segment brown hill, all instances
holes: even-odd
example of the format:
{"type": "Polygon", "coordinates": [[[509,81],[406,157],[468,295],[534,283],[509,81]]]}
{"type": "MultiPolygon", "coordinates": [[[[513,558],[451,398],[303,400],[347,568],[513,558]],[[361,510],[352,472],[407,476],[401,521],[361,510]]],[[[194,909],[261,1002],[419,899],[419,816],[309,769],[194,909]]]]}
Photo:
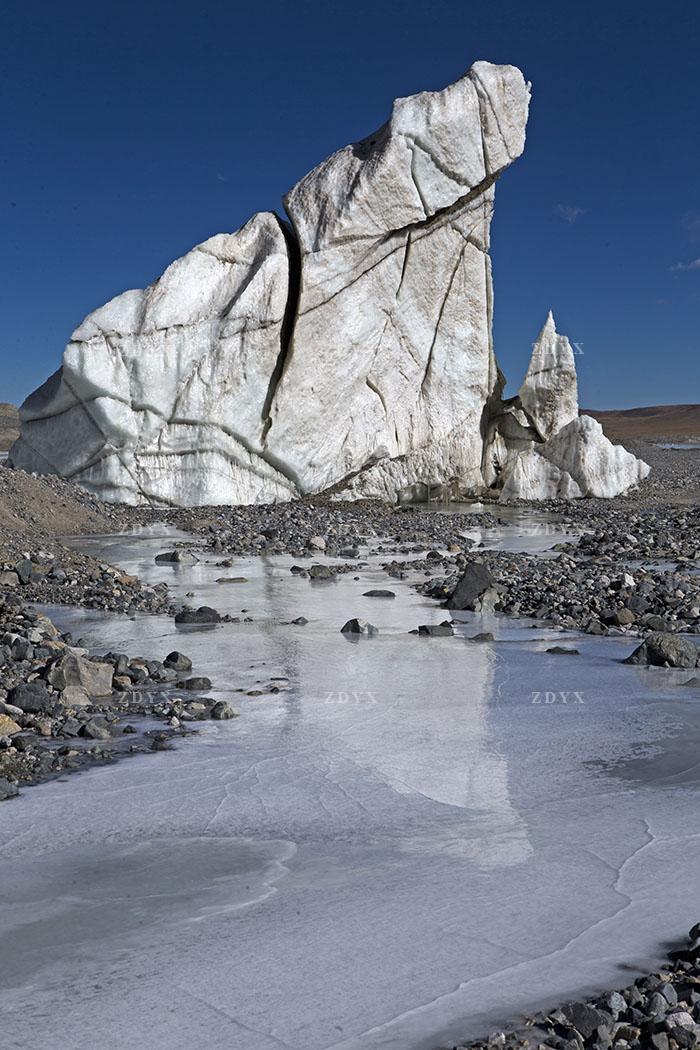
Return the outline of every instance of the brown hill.
{"type": "Polygon", "coordinates": [[[7,451],[19,435],[19,426],[18,411],[17,407],[9,403],[0,403],[0,451],[7,451]]]}
{"type": "Polygon", "coordinates": [[[582,411],[598,420],[609,438],[613,440],[634,439],[667,439],[683,441],[694,439],[700,441],[700,405],[669,405],[642,407],[626,410],[598,411],[586,409],[582,411]]]}

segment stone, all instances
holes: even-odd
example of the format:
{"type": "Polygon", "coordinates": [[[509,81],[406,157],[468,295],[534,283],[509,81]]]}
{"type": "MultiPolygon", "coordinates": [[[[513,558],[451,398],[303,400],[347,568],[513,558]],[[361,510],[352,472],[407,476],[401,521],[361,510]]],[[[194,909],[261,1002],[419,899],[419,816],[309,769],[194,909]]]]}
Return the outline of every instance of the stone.
{"type": "Polygon", "coordinates": [[[20,580],[17,572],[11,571],[0,571],[0,587],[6,587],[15,588],[20,585],[20,580]]]}
{"type": "Polygon", "coordinates": [[[310,567],[308,574],[310,578],[316,580],[320,579],[325,580],[334,578],[334,574],[329,566],[321,564],[315,564],[310,567]]]}
{"type": "Polygon", "coordinates": [[[90,697],[86,689],[80,686],[75,685],[68,686],[62,690],[60,697],[61,704],[66,707],[72,707],[85,706],[90,703],[90,697]]]}
{"type": "Polygon", "coordinates": [[[110,696],[112,691],[112,681],[114,670],[111,664],[94,661],[88,659],[75,653],[68,652],[57,660],[49,669],[46,675],[46,680],[57,690],[62,692],[68,687],[76,686],[81,688],[91,697],[103,697],[110,696]]]}
{"type": "Polygon", "coordinates": [[[22,727],[8,715],[0,712],[0,738],[13,735],[14,734],[20,732],[22,727]]]}
{"type": "Polygon", "coordinates": [[[585,1003],[576,1002],[563,1005],[561,1012],[568,1021],[581,1035],[585,1040],[589,1039],[598,1027],[608,1025],[612,1019],[609,1014],[585,1003]]]}
{"type": "Polygon", "coordinates": [[[341,629],[341,633],[346,634],[363,635],[372,636],[378,633],[377,627],[365,620],[356,618],[352,618],[345,623],[341,629]]]}
{"type": "Polygon", "coordinates": [[[90,719],[82,725],[79,734],[82,737],[95,740],[107,740],[111,738],[111,732],[104,718],[98,716],[90,719]]]}
{"type": "Polygon", "coordinates": [[[201,676],[196,676],[188,679],[182,683],[182,687],[190,691],[203,691],[211,688],[211,682],[207,677],[201,676]]]}
{"type": "Polygon", "coordinates": [[[377,598],[396,598],[395,592],[387,589],[372,589],[366,592],[363,592],[363,596],[377,598]]]}
{"type": "Polygon", "coordinates": [[[46,682],[39,680],[26,683],[21,683],[10,690],[8,697],[9,702],[14,706],[20,709],[25,713],[38,714],[48,711],[55,702],[48,692],[46,682]]]}
{"type": "Polygon", "coordinates": [[[189,551],[180,549],[175,550],[158,554],[155,558],[156,564],[192,564],[198,562],[199,559],[189,551]]]}
{"type": "Polygon", "coordinates": [[[236,713],[227,701],[217,701],[213,706],[210,713],[213,720],[228,720],[237,717],[236,713]]]}
{"type": "Polygon", "coordinates": [[[527,374],[518,394],[519,405],[543,442],[579,416],[576,369],[573,349],[567,337],[557,333],[553,315],[550,310],[544,326],[534,346],[527,374]]]}
{"type": "Polygon", "coordinates": [[[453,627],[449,624],[443,623],[441,624],[419,625],[417,632],[419,636],[436,637],[450,637],[454,635],[453,627]]]}
{"type": "Polygon", "coordinates": [[[465,569],[455,589],[446,602],[446,608],[460,610],[474,610],[478,600],[493,586],[493,579],[490,572],[486,566],[479,562],[471,562],[465,569]]]}
{"type": "Polygon", "coordinates": [[[312,536],[309,540],[307,545],[309,549],[321,551],[325,551],[326,547],[326,539],[322,536],[312,536]]]}
{"type": "Polygon", "coordinates": [[[18,787],[13,783],[4,777],[0,777],[0,801],[6,800],[10,798],[16,797],[19,793],[18,787]]]}
{"type": "Polygon", "coordinates": [[[165,667],[178,671],[189,671],[192,667],[192,660],[178,651],[173,651],[168,654],[163,662],[165,667]]]}
{"type": "Polygon", "coordinates": [[[175,616],[174,623],[179,624],[207,625],[219,623],[221,619],[220,614],[213,608],[206,606],[202,606],[195,610],[187,607],[182,608],[175,616]]]}
{"type": "Polygon", "coordinates": [[[26,557],[16,564],[14,570],[17,574],[19,580],[22,585],[26,585],[31,582],[33,574],[33,566],[31,560],[26,557]]]}
{"type": "Polygon", "coordinates": [[[654,632],[647,636],[643,643],[635,649],[631,655],[625,659],[624,663],[685,668],[695,668],[698,664],[700,650],[689,640],[670,633],[654,632]]]}

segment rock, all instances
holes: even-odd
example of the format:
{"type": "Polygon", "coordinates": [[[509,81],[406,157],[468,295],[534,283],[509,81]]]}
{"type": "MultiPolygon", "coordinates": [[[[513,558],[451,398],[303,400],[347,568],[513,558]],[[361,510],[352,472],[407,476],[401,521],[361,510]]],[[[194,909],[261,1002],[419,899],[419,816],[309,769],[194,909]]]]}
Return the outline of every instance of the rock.
{"type": "Polygon", "coordinates": [[[107,740],[111,738],[111,733],[104,718],[98,716],[90,719],[82,725],[79,734],[82,737],[95,740],[107,740]]]}
{"type": "Polygon", "coordinates": [[[578,417],[578,389],[574,353],[568,338],[557,333],[553,316],[550,310],[544,326],[534,346],[527,374],[518,394],[520,405],[526,414],[528,421],[536,430],[541,440],[545,441],[578,417]]]}
{"type": "Polygon", "coordinates": [[[68,652],[51,665],[46,675],[47,682],[60,692],[71,686],[81,687],[90,697],[105,697],[111,695],[112,689],[113,667],[109,664],[89,660],[75,653],[68,652]]]}
{"type": "Polygon", "coordinates": [[[363,593],[363,596],[377,598],[396,598],[395,592],[387,589],[373,589],[363,593]]]}
{"type": "Polygon", "coordinates": [[[206,606],[202,606],[195,610],[188,607],[184,607],[175,615],[174,622],[177,624],[194,624],[198,625],[213,624],[219,623],[221,619],[220,614],[213,608],[206,606]]]}
{"type": "Polygon", "coordinates": [[[4,777],[0,777],[0,801],[6,800],[10,798],[16,797],[19,793],[18,787],[14,784],[4,777]]]}
{"type": "Polygon", "coordinates": [[[492,292],[488,241],[496,178],[523,152],[530,88],[515,67],[480,62],[450,87],[396,100],[389,121],[374,134],[335,153],[296,185],[285,198],[292,228],[269,212],[255,215],[239,232],[214,236],[172,264],[150,288],[125,292],[88,316],[73,333],[59,370],[21,406],[21,435],[11,451],[11,463],[26,470],[68,475],[107,500],[145,504],[234,504],[282,500],[344,484],[347,492],[391,496],[416,483],[462,482],[481,486],[483,410],[500,386],[491,340],[492,292]]]}
{"type": "Polygon", "coordinates": [[[648,635],[644,641],[624,662],[631,664],[636,664],[685,668],[695,668],[698,664],[700,650],[691,642],[674,634],[668,633],[655,632],[648,635]]]}
{"type": "Polygon", "coordinates": [[[203,691],[211,688],[211,682],[207,677],[201,676],[195,676],[184,681],[182,687],[190,691],[203,691]]]}
{"type": "Polygon", "coordinates": [[[441,624],[421,625],[420,624],[417,630],[418,635],[432,637],[443,637],[453,636],[454,632],[452,626],[446,623],[441,624]]]}
{"type": "Polygon", "coordinates": [[[15,565],[15,571],[22,585],[26,585],[31,582],[33,573],[33,566],[30,559],[23,559],[15,565]]]}
{"type": "Polygon", "coordinates": [[[198,562],[199,559],[189,551],[180,549],[175,550],[158,554],[155,558],[156,564],[192,564],[198,562]]]}
{"type": "Polygon", "coordinates": [[[322,536],[312,536],[309,540],[307,545],[310,550],[325,551],[326,547],[326,539],[322,536]]]}
{"type": "Polygon", "coordinates": [[[485,565],[479,562],[471,562],[465,569],[455,589],[446,602],[446,608],[460,610],[474,610],[479,600],[486,592],[492,588],[494,582],[490,572],[485,565]]]}
{"type": "Polygon", "coordinates": [[[378,628],[372,624],[362,619],[354,618],[347,621],[341,629],[341,633],[345,634],[364,635],[370,636],[378,634],[378,628]]]}
{"type": "Polygon", "coordinates": [[[614,616],[614,622],[620,626],[628,626],[635,622],[636,617],[634,612],[630,608],[623,607],[623,608],[615,611],[614,616]]]}
{"type": "Polygon", "coordinates": [[[80,686],[68,686],[61,691],[60,701],[63,706],[68,707],[72,707],[85,706],[90,704],[90,697],[86,689],[80,686]]]}
{"type": "Polygon", "coordinates": [[[27,713],[38,714],[48,711],[55,702],[48,692],[46,683],[40,680],[36,680],[28,683],[21,683],[10,690],[8,696],[9,703],[27,713]]]}
{"type": "Polygon", "coordinates": [[[164,667],[172,669],[176,671],[189,671],[192,667],[192,661],[186,656],[178,651],[173,651],[167,655],[164,661],[164,667]]]}
{"type": "Polygon", "coordinates": [[[329,566],[320,564],[310,566],[309,572],[309,577],[314,580],[321,579],[330,579],[334,578],[334,574],[329,566]]]}
{"type": "Polygon", "coordinates": [[[22,727],[9,716],[3,713],[0,713],[0,738],[13,735],[14,734],[20,732],[22,727]]]}
{"type": "Polygon", "coordinates": [[[19,586],[20,580],[17,573],[13,571],[0,571],[0,587],[6,587],[15,588],[19,586]]]}
{"type": "Polygon", "coordinates": [[[217,578],[215,582],[221,584],[239,584],[248,582],[247,577],[221,577],[217,578]]]}
{"type": "Polygon", "coordinates": [[[568,1003],[561,1008],[561,1012],[564,1016],[582,1036],[586,1040],[591,1037],[598,1027],[611,1023],[611,1016],[585,1003],[568,1003]]]}
{"type": "Polygon", "coordinates": [[[558,655],[580,655],[580,651],[578,649],[559,646],[553,646],[545,650],[547,654],[558,655]]]}
{"type": "Polygon", "coordinates": [[[296,625],[304,626],[304,625],[308,624],[308,619],[303,616],[299,616],[291,621],[291,624],[296,625]]]}
{"type": "Polygon", "coordinates": [[[210,713],[213,720],[228,720],[237,717],[236,713],[227,701],[218,701],[213,706],[210,713]]]}

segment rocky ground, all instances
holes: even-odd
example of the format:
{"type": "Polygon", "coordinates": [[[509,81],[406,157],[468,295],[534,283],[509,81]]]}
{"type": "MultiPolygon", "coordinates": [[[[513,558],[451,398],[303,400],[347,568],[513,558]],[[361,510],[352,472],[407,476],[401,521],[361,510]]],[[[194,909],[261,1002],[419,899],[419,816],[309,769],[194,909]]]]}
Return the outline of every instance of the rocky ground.
{"type": "MultiPolygon", "coordinates": [[[[630,636],[630,662],[695,668],[699,650],[690,638],[700,633],[700,450],[676,452],[638,444],[632,449],[653,464],[653,473],[638,492],[612,502],[586,500],[533,506],[532,533],[550,530],[553,516],[573,534],[548,558],[488,550],[463,535],[466,530],[499,526],[506,511],[496,503],[484,513],[455,513],[369,503],[330,503],[319,500],[255,507],[169,510],[107,506],[62,480],[29,476],[0,466],[0,799],[14,797],[20,786],[125,756],[168,747],[171,736],[192,732],[202,719],[234,717],[230,705],[207,697],[208,679],[191,675],[188,657],[174,652],[163,662],[111,652],[92,659],[78,641],[61,634],[31,603],[65,603],[129,613],[168,613],[183,622],[217,622],[217,610],[177,608],[164,583],[153,587],[62,542],[61,536],[117,532],[162,521],[193,534],[196,547],[225,570],[238,556],[288,554],[297,560],[292,572],[321,577],[354,570],[370,550],[381,558],[388,580],[404,577],[447,609],[445,622],[429,630],[450,634],[452,610],[474,609],[535,618],[564,628],[630,636]],[[317,561],[321,554],[340,559],[331,566],[317,561]]],[[[590,1002],[569,1004],[511,1034],[495,1033],[489,1040],[465,1044],[470,1048],[535,1046],[555,1050],[651,1048],[661,1050],[700,1046],[700,931],[695,927],[689,946],[675,955],[669,968],[590,1002]]],[[[165,556],[188,559],[188,545],[176,544],[165,556]]],[[[350,620],[343,630],[364,630],[366,625],[350,620]]]]}
{"type": "Polygon", "coordinates": [[[113,653],[91,659],[79,641],[59,632],[47,617],[27,606],[16,595],[6,592],[0,599],[0,800],[16,796],[19,783],[35,782],[91,764],[111,761],[118,757],[167,747],[169,737],[190,731],[193,723],[209,718],[224,719],[235,716],[228,703],[205,697],[211,683],[208,679],[189,675],[193,664],[183,653],[173,652],[163,662],[113,653]],[[158,720],[158,728],[147,722],[139,715],[158,720]]]}
{"type": "Polygon", "coordinates": [[[8,451],[19,435],[19,419],[18,410],[15,405],[8,403],[0,403],[0,452],[8,451]]]}
{"type": "Polygon", "coordinates": [[[526,1024],[508,1033],[501,1031],[495,1032],[487,1039],[460,1044],[455,1050],[514,1050],[527,1047],[531,1050],[674,1050],[700,1047],[700,923],[689,932],[688,943],[669,954],[669,963],[664,969],[641,978],[625,988],[582,1002],[571,1002],[548,1014],[528,1018],[526,1024]]]}

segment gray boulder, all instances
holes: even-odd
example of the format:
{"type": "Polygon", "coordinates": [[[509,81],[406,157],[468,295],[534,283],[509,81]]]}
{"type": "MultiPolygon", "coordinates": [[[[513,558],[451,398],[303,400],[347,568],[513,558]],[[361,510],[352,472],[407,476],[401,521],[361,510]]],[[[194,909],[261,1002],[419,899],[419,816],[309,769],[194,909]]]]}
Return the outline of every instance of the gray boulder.
{"type": "Polygon", "coordinates": [[[186,607],[180,610],[175,616],[175,624],[183,624],[206,625],[219,623],[221,619],[220,615],[215,609],[205,606],[201,606],[197,610],[186,607]]]}
{"type": "Polygon", "coordinates": [[[111,695],[112,689],[113,668],[111,664],[89,660],[75,653],[69,652],[62,656],[50,668],[46,676],[47,680],[55,689],[62,691],[70,687],[81,687],[90,697],[105,697],[111,695]]]}
{"type": "Polygon", "coordinates": [[[5,800],[9,798],[16,797],[19,793],[17,786],[5,778],[0,776],[0,801],[5,800]]]}
{"type": "Polygon", "coordinates": [[[494,581],[488,568],[480,562],[471,562],[465,569],[453,593],[446,603],[446,608],[460,610],[475,610],[483,604],[480,600],[486,592],[492,589],[494,581]]]}
{"type": "Polygon", "coordinates": [[[211,709],[211,718],[215,720],[228,720],[236,717],[236,713],[227,701],[217,701],[211,709]]]}
{"type": "Polygon", "coordinates": [[[43,713],[49,710],[55,701],[50,695],[45,682],[37,680],[29,683],[21,683],[9,691],[8,698],[9,703],[26,713],[35,714],[43,713]]]}
{"type": "Polygon", "coordinates": [[[700,657],[700,650],[690,641],[675,634],[662,632],[654,632],[648,636],[640,646],[624,661],[628,664],[683,668],[696,668],[700,657]]]}
{"type": "Polygon", "coordinates": [[[345,623],[341,629],[341,634],[362,635],[372,636],[378,634],[378,628],[374,625],[362,619],[352,618],[345,623]]]}
{"type": "Polygon", "coordinates": [[[192,661],[185,655],[178,651],[173,651],[166,656],[164,663],[165,668],[171,669],[177,671],[189,671],[192,667],[192,661]]]}

